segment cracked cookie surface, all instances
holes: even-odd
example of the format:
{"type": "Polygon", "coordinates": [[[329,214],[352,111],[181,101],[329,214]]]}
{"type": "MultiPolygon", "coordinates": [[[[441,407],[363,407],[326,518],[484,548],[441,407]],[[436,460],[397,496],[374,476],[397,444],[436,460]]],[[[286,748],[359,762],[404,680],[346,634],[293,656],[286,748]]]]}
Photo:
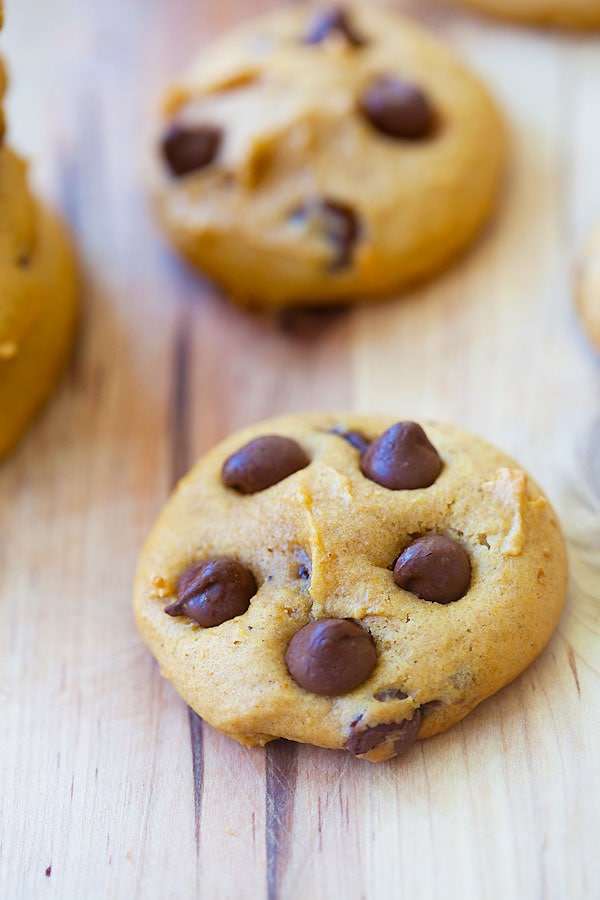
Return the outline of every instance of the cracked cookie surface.
{"type": "Polygon", "coordinates": [[[438,271],[468,245],[495,207],[506,153],[504,131],[498,111],[482,84],[444,45],[411,22],[373,4],[349,5],[341,11],[304,4],[282,10],[244,25],[203,51],[198,61],[167,94],[151,180],[161,221],[174,244],[190,261],[223,286],[242,305],[271,308],[365,300],[397,291],[438,271]]]}
{"type": "Polygon", "coordinates": [[[450,425],[398,423],[385,418],[353,415],[305,414],[269,420],[235,434],[206,454],[175,490],[142,551],[136,579],[134,603],[138,627],[167,677],[191,707],[218,729],[250,747],[280,737],[350,752],[376,762],[409,748],[415,740],[449,729],[479,703],[512,680],[542,651],[559,618],[566,591],[566,559],[560,529],[548,501],[518,465],[485,442],[450,425]],[[253,479],[246,494],[223,478],[241,451],[253,479]],[[286,448],[287,467],[269,466],[261,450],[276,436],[286,448]],[[409,489],[381,485],[394,467],[400,473],[409,467],[414,476],[409,489]],[[364,460],[379,450],[379,468],[364,460]]]}

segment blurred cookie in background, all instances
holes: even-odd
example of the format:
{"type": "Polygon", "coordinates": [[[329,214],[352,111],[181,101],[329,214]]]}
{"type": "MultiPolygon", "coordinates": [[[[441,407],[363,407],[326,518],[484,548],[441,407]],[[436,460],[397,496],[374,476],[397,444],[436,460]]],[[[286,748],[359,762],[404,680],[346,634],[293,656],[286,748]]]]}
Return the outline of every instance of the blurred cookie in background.
{"type": "Polygon", "coordinates": [[[502,118],[486,89],[449,48],[411,22],[386,9],[364,4],[329,7],[306,4],[290,7],[241,26],[209,48],[167,94],[154,156],[152,185],[162,225],[178,250],[243,305],[274,310],[297,305],[328,305],[369,299],[397,292],[439,271],[469,245],[496,207],[507,153],[502,118]]]}
{"type": "MultiPolygon", "coordinates": [[[[0,458],[10,450],[54,386],[69,351],[75,326],[77,302],[77,273],[70,240],[59,220],[38,203],[29,190],[26,164],[4,142],[4,113],[0,118],[0,458]]],[[[0,98],[4,93],[6,82],[4,65],[0,60],[0,98]]]]}

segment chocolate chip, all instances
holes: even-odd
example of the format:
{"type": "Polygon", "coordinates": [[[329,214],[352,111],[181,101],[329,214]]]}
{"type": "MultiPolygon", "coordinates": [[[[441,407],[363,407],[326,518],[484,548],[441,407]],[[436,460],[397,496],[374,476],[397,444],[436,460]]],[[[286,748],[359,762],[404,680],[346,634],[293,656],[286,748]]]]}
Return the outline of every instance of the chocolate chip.
{"type": "Polygon", "coordinates": [[[406,719],[398,723],[382,724],[360,730],[354,728],[346,744],[346,749],[357,756],[364,756],[385,742],[391,742],[393,747],[393,755],[398,755],[407,751],[413,746],[417,739],[422,719],[421,712],[417,708],[411,719],[406,719]]]}
{"type": "Polygon", "coordinates": [[[400,555],[394,567],[394,580],[398,586],[416,595],[424,600],[445,604],[452,603],[463,597],[469,588],[471,577],[471,565],[467,553],[458,543],[442,535],[430,534],[419,538],[409,545],[400,555]]]}
{"type": "Polygon", "coordinates": [[[251,572],[235,559],[227,557],[215,557],[193,564],[183,573],[179,581],[176,601],[165,608],[165,612],[171,616],[187,616],[205,628],[217,626],[246,612],[251,598],[258,592],[255,579],[251,572]]]}
{"type": "Polygon", "coordinates": [[[355,47],[363,47],[366,43],[365,39],[357,33],[347,12],[343,7],[335,7],[329,10],[319,12],[312,21],[304,40],[308,44],[320,44],[332,34],[337,34],[343,38],[351,45],[355,47]]]}
{"type": "Polygon", "coordinates": [[[361,111],[377,130],[390,137],[407,140],[418,140],[428,136],[432,131],[434,123],[434,113],[428,97],[415,85],[397,78],[385,76],[379,79],[370,86],[363,95],[360,102],[361,111]]]}
{"type": "Polygon", "coordinates": [[[320,207],[326,233],[328,238],[337,250],[337,255],[330,268],[332,272],[345,267],[351,262],[355,246],[360,234],[360,228],[358,218],[353,208],[345,204],[329,200],[322,200],[320,207]]]}
{"type": "Polygon", "coordinates": [[[356,243],[360,239],[361,228],[357,214],[352,207],[344,203],[325,198],[307,203],[294,210],[291,217],[292,221],[313,223],[317,232],[332,245],[335,251],[334,257],[328,265],[328,271],[335,272],[351,264],[356,243]]]}
{"type": "Polygon", "coordinates": [[[314,342],[325,335],[326,330],[341,320],[348,311],[348,307],[339,304],[334,306],[324,306],[319,308],[304,306],[298,306],[290,307],[278,313],[277,322],[282,332],[291,337],[304,342],[314,342]]]}
{"type": "Polygon", "coordinates": [[[298,567],[298,578],[302,580],[309,580],[311,576],[310,569],[304,564],[300,564],[298,567]]]}
{"type": "Polygon", "coordinates": [[[228,458],[222,468],[222,480],[225,485],[236,489],[243,494],[252,494],[268,488],[309,465],[310,459],[300,445],[293,440],[282,436],[270,435],[257,438],[250,442],[228,458]]]}
{"type": "Polygon", "coordinates": [[[162,147],[163,156],[171,172],[175,176],[180,177],[194,171],[204,168],[212,163],[217,155],[222,141],[222,133],[221,129],[209,126],[186,127],[182,125],[173,125],[163,138],[162,147]]]}
{"type": "Polygon", "coordinates": [[[339,436],[343,438],[362,454],[366,452],[370,445],[369,439],[361,432],[355,430],[349,431],[345,430],[342,426],[337,426],[331,430],[331,433],[339,436]]]}
{"type": "Polygon", "coordinates": [[[324,619],[315,621],[304,627],[291,640],[286,655],[286,663],[293,680],[301,687],[316,694],[332,696],[343,695],[355,689],[367,679],[375,667],[377,660],[376,650],[370,634],[352,619],[324,619]]]}
{"type": "Polygon", "coordinates": [[[391,700],[402,700],[407,699],[409,695],[400,689],[392,688],[388,688],[379,692],[375,695],[374,699],[380,702],[385,702],[391,700]]]}
{"type": "Polygon", "coordinates": [[[394,425],[370,445],[361,462],[361,470],[367,478],[391,490],[411,490],[428,487],[434,483],[442,469],[442,462],[435,448],[430,442],[421,426],[413,422],[401,422],[394,425]]]}

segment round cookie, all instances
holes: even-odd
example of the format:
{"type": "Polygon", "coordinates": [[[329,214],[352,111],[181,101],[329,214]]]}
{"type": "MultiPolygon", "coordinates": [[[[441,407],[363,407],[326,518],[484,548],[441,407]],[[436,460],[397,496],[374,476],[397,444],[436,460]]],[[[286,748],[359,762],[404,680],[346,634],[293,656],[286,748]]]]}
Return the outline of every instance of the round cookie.
{"type": "Polygon", "coordinates": [[[567,592],[565,548],[556,517],[535,483],[509,458],[485,442],[450,425],[399,423],[387,418],[319,413],[288,416],[264,422],[233,435],[210,451],[180,483],[160,517],[141,554],[133,593],[137,625],[165,675],[191,707],[216,728],[246,745],[263,744],[278,737],[340,749],[376,762],[408,750],[415,740],[445,731],[518,675],[542,651],[558,621],[567,592]]]}
{"type": "Polygon", "coordinates": [[[246,24],[203,51],[197,63],[168,93],[151,178],[160,219],[177,249],[244,305],[273,309],[364,300],[400,290],[440,270],[471,242],[496,205],[506,154],[505,134],[499,113],[484,87],[443,44],[409,21],[371,3],[330,9],[301,3],[246,24]]]}
{"type": "Polygon", "coordinates": [[[600,27],[600,0],[453,0],[453,1],[485,13],[521,22],[562,27],[573,29],[594,29],[600,27]]]}
{"type": "Polygon", "coordinates": [[[585,249],[580,268],[578,282],[578,303],[580,315],[589,337],[598,351],[600,351],[600,224],[592,233],[585,249]]]}

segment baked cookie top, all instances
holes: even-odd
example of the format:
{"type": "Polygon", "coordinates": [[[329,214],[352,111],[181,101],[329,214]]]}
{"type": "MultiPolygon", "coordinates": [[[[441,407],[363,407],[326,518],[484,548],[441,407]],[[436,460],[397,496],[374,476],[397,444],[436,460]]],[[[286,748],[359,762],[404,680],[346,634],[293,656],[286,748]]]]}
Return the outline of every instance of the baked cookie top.
{"type": "Polygon", "coordinates": [[[600,27],[600,0],[451,0],[487,13],[534,24],[552,25],[578,29],[591,29],[600,27]]]}
{"type": "Polygon", "coordinates": [[[542,650],[557,623],[565,598],[566,565],[564,545],[554,513],[537,486],[513,461],[485,442],[449,425],[404,423],[372,416],[307,414],[273,419],[237,433],[210,451],[176,488],[142,552],[136,580],[134,603],[139,630],[164,672],[190,706],[215,727],[249,746],[281,737],[349,751],[376,762],[393,756],[421,738],[446,730],[520,673],[542,650]]]}
{"type": "Polygon", "coordinates": [[[172,239],[185,255],[245,303],[270,307],[360,298],[396,290],[438,270],[469,242],[495,204],[505,156],[505,136],[497,109],[478,79],[440,42],[409,21],[372,3],[330,8],[294,5],[244,25],[202,52],[197,62],[166,96],[153,181],[160,214],[172,239]]]}
{"type": "Polygon", "coordinates": [[[592,233],[588,241],[582,257],[578,279],[578,305],[582,321],[590,339],[598,351],[600,351],[600,225],[598,225],[592,233]]]}

